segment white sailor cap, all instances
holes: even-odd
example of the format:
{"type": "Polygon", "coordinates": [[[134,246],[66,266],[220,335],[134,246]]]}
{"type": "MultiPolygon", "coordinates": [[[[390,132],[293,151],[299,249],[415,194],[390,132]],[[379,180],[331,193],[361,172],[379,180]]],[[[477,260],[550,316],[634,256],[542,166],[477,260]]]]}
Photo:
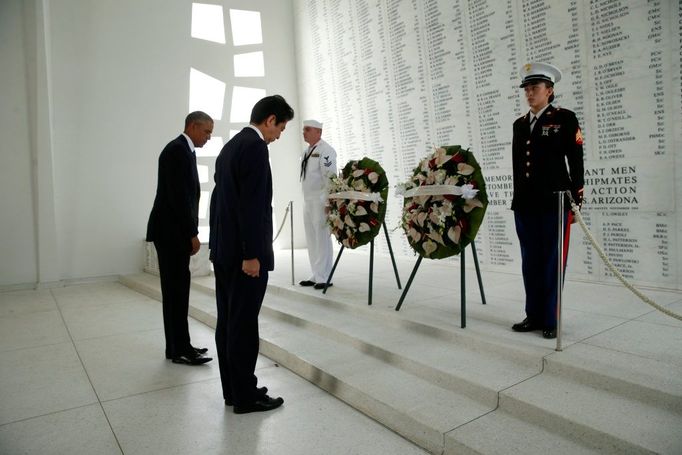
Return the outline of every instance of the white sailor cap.
{"type": "Polygon", "coordinates": [[[319,129],[322,129],[323,124],[320,122],[316,120],[312,119],[308,120],[304,120],[303,122],[303,126],[306,127],[311,127],[319,129]]]}
{"type": "Polygon", "coordinates": [[[560,81],[562,75],[560,70],[556,67],[550,64],[535,62],[525,64],[521,69],[520,72],[522,79],[521,88],[532,83],[542,81],[549,82],[552,87],[555,83],[560,81]]]}

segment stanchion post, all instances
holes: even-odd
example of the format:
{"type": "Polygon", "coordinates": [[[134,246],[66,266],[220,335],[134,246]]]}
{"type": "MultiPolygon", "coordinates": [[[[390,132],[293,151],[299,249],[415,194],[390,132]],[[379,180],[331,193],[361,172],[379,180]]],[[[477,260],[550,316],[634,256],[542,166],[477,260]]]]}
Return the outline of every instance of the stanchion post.
{"type": "Polygon", "coordinates": [[[461,328],[466,328],[466,306],[465,269],[465,248],[462,248],[460,252],[460,259],[461,271],[460,275],[461,279],[461,328]]]}
{"type": "Polygon", "coordinates": [[[558,198],[558,221],[557,250],[557,306],[556,310],[557,322],[557,332],[556,351],[562,351],[562,331],[561,333],[562,322],[561,318],[562,314],[562,301],[563,279],[563,269],[564,263],[563,259],[564,215],[564,192],[562,191],[557,192],[558,198]]]}
{"type": "Polygon", "coordinates": [[[293,287],[295,285],[294,262],[294,238],[293,205],[293,201],[289,201],[290,211],[289,209],[290,223],[290,236],[291,258],[291,283],[293,287]]]}
{"type": "Polygon", "coordinates": [[[374,252],[374,238],[370,242],[370,250],[369,273],[369,278],[368,301],[368,306],[369,304],[371,307],[372,301],[373,275],[374,252]]]}

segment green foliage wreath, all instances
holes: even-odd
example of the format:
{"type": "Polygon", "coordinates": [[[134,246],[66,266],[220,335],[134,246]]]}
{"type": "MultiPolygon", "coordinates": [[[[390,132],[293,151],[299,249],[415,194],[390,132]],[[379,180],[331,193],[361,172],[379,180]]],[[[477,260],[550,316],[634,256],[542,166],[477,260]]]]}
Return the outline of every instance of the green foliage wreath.
{"type": "Polygon", "coordinates": [[[330,178],[327,222],[336,238],[344,247],[353,249],[368,243],[377,235],[384,220],[386,209],[386,201],[388,194],[388,181],[385,172],[378,162],[365,157],[360,160],[349,161],[343,169],[340,176],[334,176],[330,178]]]}
{"type": "Polygon", "coordinates": [[[408,182],[398,186],[398,193],[404,195],[404,206],[400,225],[406,233],[408,241],[415,252],[426,258],[440,259],[456,255],[474,239],[483,220],[488,203],[484,179],[479,165],[470,151],[462,149],[459,145],[439,147],[430,155],[421,161],[408,182]]]}

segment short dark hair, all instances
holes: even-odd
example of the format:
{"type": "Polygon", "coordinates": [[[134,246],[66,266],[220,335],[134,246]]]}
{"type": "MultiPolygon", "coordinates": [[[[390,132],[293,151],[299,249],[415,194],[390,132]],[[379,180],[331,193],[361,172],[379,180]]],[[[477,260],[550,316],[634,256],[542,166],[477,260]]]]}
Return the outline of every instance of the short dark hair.
{"type": "Polygon", "coordinates": [[[185,128],[189,127],[193,123],[198,123],[209,122],[213,123],[213,119],[209,115],[202,111],[194,111],[187,115],[185,122],[185,128]]]}
{"type": "Polygon", "coordinates": [[[273,95],[262,98],[255,104],[251,112],[250,123],[258,125],[264,122],[270,115],[275,115],[276,123],[287,122],[293,119],[294,115],[294,111],[282,96],[278,95],[273,95]]]}

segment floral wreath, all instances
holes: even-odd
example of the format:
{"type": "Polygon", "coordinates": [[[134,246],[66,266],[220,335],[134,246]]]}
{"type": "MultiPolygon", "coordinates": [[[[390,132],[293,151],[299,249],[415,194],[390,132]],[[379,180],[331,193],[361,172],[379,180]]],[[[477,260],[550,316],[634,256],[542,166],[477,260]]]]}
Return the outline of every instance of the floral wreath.
{"type": "Polygon", "coordinates": [[[397,187],[397,193],[404,196],[404,206],[400,225],[406,233],[408,241],[415,252],[426,258],[440,259],[459,254],[475,237],[482,222],[488,202],[484,179],[479,165],[470,151],[456,145],[436,148],[434,153],[424,158],[414,170],[411,179],[397,187]]]}
{"type": "Polygon", "coordinates": [[[386,209],[386,201],[388,194],[388,180],[382,167],[374,160],[365,157],[360,160],[353,160],[348,162],[339,176],[332,176],[328,187],[329,193],[327,203],[328,213],[327,222],[336,238],[344,247],[353,249],[368,243],[377,235],[384,220],[386,209]]]}

